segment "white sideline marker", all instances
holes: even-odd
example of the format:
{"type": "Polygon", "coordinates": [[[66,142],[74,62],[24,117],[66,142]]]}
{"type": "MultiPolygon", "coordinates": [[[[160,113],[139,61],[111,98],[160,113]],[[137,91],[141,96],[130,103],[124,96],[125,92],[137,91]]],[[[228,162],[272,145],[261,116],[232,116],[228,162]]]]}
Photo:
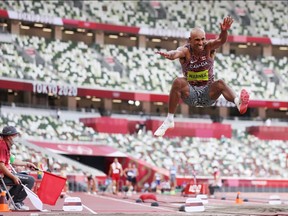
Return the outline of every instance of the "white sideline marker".
{"type": "Polygon", "coordinates": [[[185,212],[201,212],[205,211],[205,210],[202,200],[199,198],[188,198],[186,201],[184,209],[185,212]]]}
{"type": "Polygon", "coordinates": [[[83,210],[83,206],[80,198],[78,197],[68,197],[66,198],[65,198],[63,206],[63,211],[81,211],[83,210]]]}
{"type": "Polygon", "coordinates": [[[271,205],[281,205],[282,203],[282,201],[281,201],[279,196],[277,195],[271,195],[269,198],[269,202],[267,202],[271,205]]]}

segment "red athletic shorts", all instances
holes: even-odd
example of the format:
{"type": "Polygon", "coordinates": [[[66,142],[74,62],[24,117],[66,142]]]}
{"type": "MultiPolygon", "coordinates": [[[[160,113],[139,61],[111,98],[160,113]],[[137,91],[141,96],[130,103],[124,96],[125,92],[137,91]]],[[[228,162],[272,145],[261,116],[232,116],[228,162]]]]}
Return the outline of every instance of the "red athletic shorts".
{"type": "Polygon", "coordinates": [[[112,180],[119,181],[120,177],[120,174],[119,173],[115,173],[113,174],[112,175],[112,180]]]}

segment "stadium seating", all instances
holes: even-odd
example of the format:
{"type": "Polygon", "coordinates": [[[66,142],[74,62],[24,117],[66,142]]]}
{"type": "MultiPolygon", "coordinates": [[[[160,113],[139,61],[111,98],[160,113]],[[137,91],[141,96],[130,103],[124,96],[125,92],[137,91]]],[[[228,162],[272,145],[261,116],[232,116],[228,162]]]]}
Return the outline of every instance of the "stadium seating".
{"type": "Polygon", "coordinates": [[[287,20],[285,17],[286,12],[284,10],[288,7],[287,2],[283,1],[275,1],[272,5],[267,2],[263,1],[255,2],[249,1],[245,2],[241,1],[235,1],[235,4],[243,4],[244,8],[247,8],[247,12],[251,18],[253,22],[251,26],[255,30],[250,32],[255,35],[271,37],[280,38],[288,38],[288,33],[287,29],[288,25],[287,20]]]}
{"type": "Polygon", "coordinates": [[[106,1],[47,1],[43,2],[25,1],[1,1],[0,5],[3,9],[29,13],[40,14],[46,16],[51,16],[72,19],[114,24],[119,25],[146,27],[160,29],[164,29],[190,31],[192,26],[202,26],[209,33],[219,33],[219,24],[228,13],[235,19],[231,33],[235,35],[266,36],[279,38],[280,33],[282,38],[288,38],[288,36],[285,7],[287,9],[287,2],[283,1],[275,1],[269,2],[261,1],[257,2],[251,1],[235,1],[227,3],[226,1],[213,1],[208,3],[204,3],[197,1],[192,4],[188,1],[153,1],[149,2],[137,1],[123,1],[110,3],[106,1]]]}
{"type": "MultiPolygon", "coordinates": [[[[52,82],[71,84],[75,84],[89,86],[104,86],[108,88],[111,87],[119,86],[120,76],[119,72],[110,73],[111,71],[106,67],[101,67],[99,58],[98,60],[95,49],[89,48],[85,43],[78,43],[54,41],[45,40],[44,38],[34,37],[22,37],[17,36],[13,37],[14,43],[3,43],[0,54],[5,61],[3,65],[1,65],[0,76],[14,78],[52,82]],[[37,52],[37,58],[40,58],[44,59],[44,63],[38,65],[35,54],[27,56],[26,50],[37,52]]],[[[123,78],[122,86],[126,91],[128,88],[127,79],[123,78]]]]}
{"type": "Polygon", "coordinates": [[[21,131],[23,131],[23,135],[25,139],[32,137],[42,140],[51,140],[49,141],[57,140],[57,141],[61,140],[66,141],[64,140],[75,141],[91,141],[95,140],[96,132],[91,128],[86,127],[80,122],[76,124],[74,121],[61,121],[54,117],[50,117],[31,115],[16,115],[12,113],[2,113],[2,120],[0,120],[0,123],[4,125],[17,125],[21,131]]]}
{"type": "MultiPolygon", "coordinates": [[[[238,131],[236,137],[230,138],[223,137],[219,139],[214,138],[182,137],[158,138],[153,136],[151,130],[141,134],[122,134],[100,133],[95,132],[92,128],[86,127],[81,122],[69,120],[63,121],[53,117],[30,115],[21,115],[9,113],[2,113],[2,117],[0,120],[0,125],[17,125],[22,133],[22,137],[26,139],[32,138],[40,140],[61,141],[67,141],[82,142],[88,141],[97,142],[99,140],[105,140],[107,144],[137,159],[141,159],[156,166],[169,169],[175,159],[179,166],[178,175],[191,175],[191,173],[187,173],[187,163],[191,164],[196,171],[198,176],[209,176],[212,171],[212,161],[218,161],[221,165],[223,175],[231,177],[288,177],[287,172],[284,171],[286,166],[287,141],[275,140],[260,140],[254,136],[245,134],[243,131],[238,131]]],[[[29,151],[21,150],[23,153],[21,157],[26,158],[30,158],[29,151]]]]}
{"type": "MultiPolygon", "coordinates": [[[[49,140],[52,144],[54,140],[55,141],[68,141],[92,141],[95,137],[95,132],[92,128],[87,128],[80,122],[76,124],[75,122],[71,121],[64,121],[64,122],[52,117],[48,117],[32,115],[16,115],[12,113],[1,113],[0,125],[12,125],[17,127],[17,130],[21,132],[21,137],[25,139],[33,138],[39,140],[49,140]]],[[[17,156],[17,159],[34,163],[36,166],[44,158],[47,156],[32,148],[22,145],[17,144],[12,147],[11,151],[13,155],[17,156]]],[[[83,174],[83,170],[65,162],[55,158],[49,157],[50,168],[52,172],[60,173],[73,174],[83,174]]],[[[21,167],[18,168],[21,172],[21,167]]]]}
{"type": "MultiPolygon", "coordinates": [[[[63,169],[62,171],[67,173],[79,173],[78,169],[74,169],[74,167],[64,163],[52,157],[49,158],[49,165],[52,167],[48,167],[46,163],[44,164],[45,155],[41,154],[42,153],[36,151],[32,148],[27,147],[24,145],[14,145],[12,150],[12,154],[16,156],[17,160],[28,161],[35,164],[37,167],[39,163],[40,164],[43,164],[43,167],[45,171],[49,168],[52,172],[60,173],[61,169],[63,169]]],[[[19,172],[22,168],[22,171],[25,171],[26,167],[16,167],[19,172]]]]}
{"type": "MultiPolygon", "coordinates": [[[[154,138],[151,131],[140,135],[98,133],[78,121],[67,120],[63,121],[51,116],[19,115],[8,113],[1,113],[0,125],[17,125],[23,133],[23,138],[27,139],[32,138],[51,141],[96,142],[104,139],[108,144],[137,159],[142,159],[155,166],[168,169],[175,159],[179,165],[178,174],[183,176],[191,174],[192,166],[198,176],[212,176],[212,161],[218,161],[221,165],[222,176],[237,177],[263,177],[288,178],[287,169],[287,141],[274,140],[264,141],[250,135],[240,132],[237,137],[220,139],[191,137],[154,138]]],[[[1,42],[0,57],[0,77],[42,81],[49,83],[56,83],[74,84],[78,86],[135,91],[145,91],[168,94],[173,78],[182,73],[178,61],[169,61],[155,54],[155,50],[150,48],[141,48],[107,44],[90,46],[82,42],[51,40],[38,37],[12,35],[12,43],[1,42]]],[[[213,1],[208,4],[198,1],[193,2],[185,1],[116,1],[111,4],[105,1],[0,1],[0,8],[9,10],[44,15],[120,25],[135,26],[178,31],[189,31],[192,26],[203,26],[208,33],[219,33],[219,24],[224,16],[231,13],[235,21],[231,31],[231,35],[244,35],[276,37],[288,38],[287,21],[285,10],[288,6],[286,1],[258,1],[254,2],[246,1],[234,1],[228,3],[224,1],[213,1]]],[[[288,67],[288,58],[265,57],[257,59],[252,59],[247,55],[226,55],[216,53],[215,75],[217,79],[224,79],[236,92],[240,92],[241,88],[245,88],[250,92],[253,99],[274,99],[282,100],[287,97],[288,67]]],[[[14,151],[20,159],[35,162],[39,161],[44,156],[24,146],[18,146],[14,151]]],[[[55,164],[55,168],[62,166],[69,172],[82,172],[67,164],[63,164],[53,158],[50,164],[55,164]]]]}
{"type": "MultiPolygon", "coordinates": [[[[287,85],[288,77],[287,71],[288,67],[288,60],[287,56],[284,57],[280,59],[278,59],[273,56],[271,56],[267,57],[261,58],[261,63],[263,67],[262,73],[264,74],[268,81],[269,80],[274,80],[275,84],[277,85],[281,85],[276,88],[276,86],[272,94],[281,94],[283,97],[288,88],[288,86],[284,84],[286,83],[287,85]],[[269,71],[269,73],[266,72],[269,71]]],[[[272,88],[269,88],[268,91],[272,88]]]]}
{"type": "Polygon", "coordinates": [[[243,135],[236,138],[229,139],[223,137],[222,139],[189,137],[182,138],[178,137],[170,138],[155,138],[149,130],[146,134],[137,135],[109,134],[100,133],[101,139],[107,139],[108,143],[121,151],[133,156],[134,158],[144,160],[151,164],[168,169],[172,164],[174,159],[179,164],[178,175],[191,175],[191,173],[187,173],[187,163],[192,164],[198,176],[209,176],[212,172],[212,162],[217,160],[221,165],[223,176],[238,177],[288,177],[285,171],[286,161],[285,150],[288,141],[262,141],[250,135],[243,135]]]}
{"type": "Polygon", "coordinates": [[[30,14],[37,14],[46,16],[59,17],[63,17],[83,20],[87,19],[84,13],[81,12],[81,11],[78,7],[74,7],[74,5],[72,1],[48,1],[44,3],[45,2],[37,1],[38,2],[30,1],[3,1],[0,5],[3,9],[11,10],[19,12],[24,12],[30,14]],[[72,6],[73,10],[70,10],[72,6]]]}
{"type": "Polygon", "coordinates": [[[169,61],[161,60],[161,57],[155,54],[155,50],[148,48],[147,49],[143,48],[132,47],[128,48],[123,46],[110,45],[102,46],[101,53],[105,56],[112,56],[117,59],[121,62],[125,69],[127,74],[127,78],[133,82],[134,86],[133,90],[144,90],[160,92],[164,92],[168,93],[170,89],[169,84],[180,72],[179,66],[177,67],[178,62],[169,61]]]}
{"type": "Polygon", "coordinates": [[[250,93],[251,98],[258,99],[264,98],[268,99],[277,99],[284,98],[286,93],[281,86],[277,86],[277,83],[266,78],[265,74],[263,73],[263,69],[266,66],[273,70],[278,72],[279,76],[284,77],[278,80],[283,86],[285,78],[283,67],[285,67],[285,60],[287,61],[286,57],[277,60],[273,57],[264,57],[259,60],[253,60],[247,55],[233,55],[226,56],[218,52],[216,59],[215,68],[215,77],[218,79],[224,79],[236,92],[240,92],[241,88],[246,88],[250,93]],[[278,65],[281,61],[281,65],[282,66],[278,65]],[[266,65],[269,60],[268,66],[266,65]],[[274,59],[272,61],[268,59],[274,59]],[[278,60],[280,62],[277,64],[278,60]]]}
{"type": "MultiPolygon", "coordinates": [[[[18,145],[18,144],[12,146],[11,153],[12,154],[17,158],[15,159],[34,163],[37,167],[39,163],[43,163],[43,159],[47,158],[48,157],[40,152],[39,152],[32,148],[27,147],[24,145],[18,145]]],[[[83,174],[82,173],[81,169],[77,168],[72,165],[68,164],[63,161],[60,160],[53,157],[49,157],[49,163],[50,167],[47,167],[47,164],[42,164],[44,165],[42,169],[46,170],[45,171],[49,168],[52,172],[59,174],[66,173],[72,174],[79,173],[83,174]]],[[[19,172],[22,171],[27,171],[27,168],[22,166],[18,166],[14,168],[19,172]]],[[[33,175],[33,173],[35,172],[31,171],[33,175]]]]}
{"type": "MultiPolygon", "coordinates": [[[[103,87],[110,89],[148,91],[168,94],[173,79],[181,74],[181,69],[178,61],[171,61],[164,59],[160,56],[155,54],[156,50],[149,48],[143,48],[119,46],[113,44],[88,46],[82,42],[65,42],[57,40],[49,40],[37,37],[19,36],[13,35],[13,43],[3,43],[0,54],[5,61],[1,66],[0,76],[6,77],[62,83],[90,87],[103,87]],[[44,59],[41,64],[36,61],[40,58],[44,59]],[[115,67],[116,63],[119,67],[115,67]]],[[[218,79],[223,79],[237,92],[244,88],[251,92],[251,98],[258,99],[277,99],[284,98],[287,90],[287,73],[285,73],[287,65],[287,56],[277,60],[275,57],[264,57],[258,60],[253,60],[247,55],[237,55],[232,54],[228,56],[221,53],[217,53],[215,61],[215,77],[218,79]],[[276,77],[273,81],[265,73],[266,68],[274,72],[271,74],[276,77]]]]}
{"type": "Polygon", "coordinates": [[[49,68],[45,67],[42,65],[37,65],[33,60],[33,58],[26,54],[25,49],[29,47],[25,46],[19,46],[15,43],[1,43],[2,50],[1,48],[0,54],[3,59],[3,65],[1,65],[1,69],[0,74],[4,77],[17,78],[29,80],[36,80],[50,82],[54,80],[58,80],[57,76],[49,71],[49,68]]]}

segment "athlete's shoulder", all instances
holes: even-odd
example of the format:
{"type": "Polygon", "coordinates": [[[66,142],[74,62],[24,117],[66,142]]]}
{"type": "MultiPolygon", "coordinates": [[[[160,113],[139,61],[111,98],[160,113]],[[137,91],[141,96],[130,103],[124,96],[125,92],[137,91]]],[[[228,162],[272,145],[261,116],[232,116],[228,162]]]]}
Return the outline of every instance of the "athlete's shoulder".
{"type": "Polygon", "coordinates": [[[204,47],[206,48],[203,48],[211,51],[209,52],[214,51],[215,53],[215,49],[211,49],[211,45],[210,47],[212,41],[214,40],[209,40],[205,42],[204,47]]]}
{"type": "Polygon", "coordinates": [[[212,58],[214,58],[216,54],[216,50],[214,49],[210,49],[209,42],[208,40],[204,45],[204,49],[207,56],[208,55],[212,58]]]}
{"type": "Polygon", "coordinates": [[[188,50],[189,44],[184,44],[186,45],[180,46],[176,49],[178,50],[183,51],[186,50],[184,51],[188,50]]]}

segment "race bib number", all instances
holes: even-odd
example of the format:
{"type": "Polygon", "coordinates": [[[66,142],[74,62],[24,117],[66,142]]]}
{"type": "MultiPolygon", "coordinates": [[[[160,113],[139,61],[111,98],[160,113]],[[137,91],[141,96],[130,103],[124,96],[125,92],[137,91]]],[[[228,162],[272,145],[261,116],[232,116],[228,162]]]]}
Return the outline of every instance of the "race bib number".
{"type": "Polygon", "coordinates": [[[187,81],[208,81],[209,79],[208,74],[208,70],[203,70],[205,71],[194,72],[192,71],[188,71],[187,74],[187,81]]]}

